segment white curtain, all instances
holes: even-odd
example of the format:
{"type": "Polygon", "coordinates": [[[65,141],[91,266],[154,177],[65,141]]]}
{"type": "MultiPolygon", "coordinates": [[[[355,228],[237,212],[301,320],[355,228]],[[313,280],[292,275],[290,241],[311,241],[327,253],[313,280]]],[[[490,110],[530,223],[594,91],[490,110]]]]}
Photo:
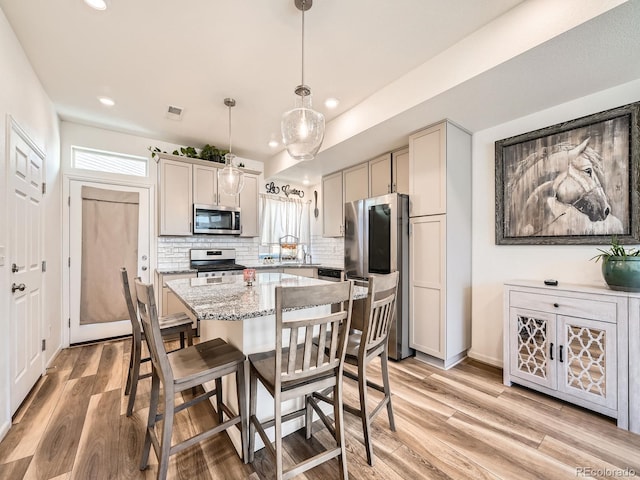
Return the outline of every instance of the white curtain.
{"type": "Polygon", "coordinates": [[[299,243],[309,245],[310,241],[310,201],[304,201],[301,199],[295,199],[285,198],[267,194],[260,194],[261,202],[262,221],[261,228],[261,244],[266,245],[279,243],[281,237],[288,235],[292,235],[299,238],[299,243]]]}

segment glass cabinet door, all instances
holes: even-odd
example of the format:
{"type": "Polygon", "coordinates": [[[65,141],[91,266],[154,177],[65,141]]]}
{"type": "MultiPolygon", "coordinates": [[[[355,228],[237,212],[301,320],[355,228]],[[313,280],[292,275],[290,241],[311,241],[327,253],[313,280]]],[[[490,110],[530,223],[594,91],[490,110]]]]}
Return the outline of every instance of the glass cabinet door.
{"type": "Polygon", "coordinates": [[[556,315],[518,308],[510,308],[510,352],[509,366],[511,375],[553,389],[557,388],[555,359],[557,354],[556,333],[556,315]]]}
{"type": "Polygon", "coordinates": [[[572,317],[558,316],[558,339],[563,347],[563,351],[558,354],[558,390],[579,398],[613,409],[617,409],[617,399],[616,328],[615,324],[572,317]]]}

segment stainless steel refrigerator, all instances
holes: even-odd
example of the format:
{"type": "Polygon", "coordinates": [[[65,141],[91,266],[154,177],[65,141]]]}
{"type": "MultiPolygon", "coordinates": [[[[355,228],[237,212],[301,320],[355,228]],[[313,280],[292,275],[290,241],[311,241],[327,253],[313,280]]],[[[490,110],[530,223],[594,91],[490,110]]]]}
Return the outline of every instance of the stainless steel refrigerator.
{"type": "Polygon", "coordinates": [[[396,315],[391,329],[389,343],[389,358],[399,360],[415,353],[409,347],[409,304],[408,300],[409,290],[409,230],[408,195],[393,193],[376,197],[345,203],[345,270],[346,278],[366,283],[370,274],[386,274],[398,270],[400,275],[396,304],[396,315]]]}

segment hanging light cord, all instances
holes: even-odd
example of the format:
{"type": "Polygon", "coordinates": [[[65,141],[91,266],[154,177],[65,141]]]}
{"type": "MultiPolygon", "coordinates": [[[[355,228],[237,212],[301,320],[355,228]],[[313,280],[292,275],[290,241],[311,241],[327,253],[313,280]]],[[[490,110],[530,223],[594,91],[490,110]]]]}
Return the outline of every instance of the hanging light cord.
{"type": "Polygon", "coordinates": [[[301,69],[302,69],[301,75],[302,79],[301,85],[305,85],[304,78],[304,42],[305,36],[304,34],[305,30],[304,17],[306,6],[306,1],[302,0],[302,60],[301,65],[302,65],[301,69]]]}
{"type": "Polygon", "coordinates": [[[229,153],[231,153],[232,146],[231,127],[231,105],[228,106],[229,125],[229,153]]]}

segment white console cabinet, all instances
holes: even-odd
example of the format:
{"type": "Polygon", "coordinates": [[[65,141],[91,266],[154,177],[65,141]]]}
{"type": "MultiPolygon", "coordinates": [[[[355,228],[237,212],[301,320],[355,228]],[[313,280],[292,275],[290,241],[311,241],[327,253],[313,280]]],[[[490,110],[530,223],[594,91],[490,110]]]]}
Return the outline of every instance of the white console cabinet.
{"type": "Polygon", "coordinates": [[[629,308],[632,295],[611,290],[605,287],[570,285],[547,286],[541,281],[516,281],[505,284],[504,297],[504,385],[516,383],[615,418],[620,428],[629,429],[630,406],[629,371],[630,359],[629,308]]]}

